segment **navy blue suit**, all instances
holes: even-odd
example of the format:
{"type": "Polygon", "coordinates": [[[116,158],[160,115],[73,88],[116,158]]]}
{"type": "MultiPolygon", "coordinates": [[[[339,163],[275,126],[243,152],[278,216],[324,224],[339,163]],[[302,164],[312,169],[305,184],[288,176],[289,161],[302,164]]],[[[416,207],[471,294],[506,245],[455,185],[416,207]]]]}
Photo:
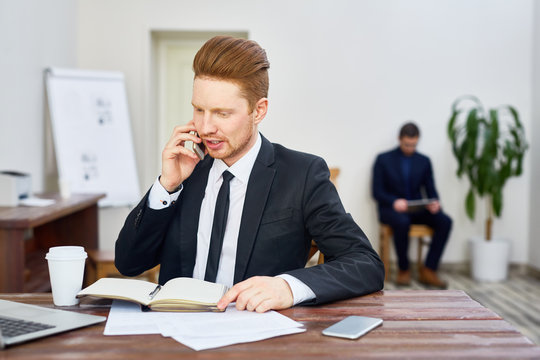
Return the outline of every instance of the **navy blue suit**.
{"type": "Polygon", "coordinates": [[[407,270],[409,266],[408,257],[408,233],[411,224],[426,224],[435,230],[432,241],[425,263],[426,267],[436,271],[451,229],[452,220],[440,210],[437,214],[432,214],[425,209],[416,212],[398,213],[393,208],[394,201],[401,198],[409,200],[420,199],[424,197],[431,198],[438,198],[433,178],[431,163],[428,157],[416,152],[407,159],[399,147],[378,155],[374,164],[373,173],[372,193],[378,204],[378,212],[380,221],[391,226],[394,234],[394,241],[400,270],[407,270]],[[403,170],[404,162],[408,162],[408,178],[403,170]]]}
{"type": "MultiPolygon", "coordinates": [[[[311,305],[367,294],[382,289],[384,280],[384,266],[363,232],[344,209],[335,188],[329,179],[329,170],[324,160],[316,156],[289,150],[277,144],[273,144],[263,137],[261,148],[250,175],[241,221],[234,274],[234,283],[259,275],[273,276],[284,273],[294,276],[312,289],[316,296],[311,305]],[[305,269],[312,238],[325,256],[325,263],[305,269]]],[[[192,277],[195,263],[200,208],[213,159],[208,155],[195,168],[192,174],[183,184],[183,189],[177,201],[167,209],[153,210],[147,206],[147,194],[129,215],[116,243],[115,263],[120,272],[129,276],[134,276],[161,263],[159,282],[163,284],[170,279],[181,276],[192,277]]]]}

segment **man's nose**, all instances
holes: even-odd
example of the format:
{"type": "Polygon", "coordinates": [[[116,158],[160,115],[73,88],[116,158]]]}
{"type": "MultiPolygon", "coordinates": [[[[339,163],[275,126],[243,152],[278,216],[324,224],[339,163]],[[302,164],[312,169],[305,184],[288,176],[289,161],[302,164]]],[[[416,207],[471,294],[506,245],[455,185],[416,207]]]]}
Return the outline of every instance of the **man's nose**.
{"type": "Polygon", "coordinates": [[[215,126],[213,113],[207,112],[206,112],[202,118],[202,120],[199,126],[199,135],[206,135],[215,133],[217,131],[217,127],[215,126]]]}

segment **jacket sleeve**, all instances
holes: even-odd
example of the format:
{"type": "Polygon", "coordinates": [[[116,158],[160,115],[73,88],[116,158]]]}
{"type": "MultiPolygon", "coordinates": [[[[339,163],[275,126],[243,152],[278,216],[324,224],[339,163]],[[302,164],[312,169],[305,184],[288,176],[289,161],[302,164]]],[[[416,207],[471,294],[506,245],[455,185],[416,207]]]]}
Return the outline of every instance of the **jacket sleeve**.
{"type": "Polygon", "coordinates": [[[129,214],[120,232],[115,245],[115,265],[121,274],[128,276],[136,276],[147,270],[152,268],[160,263],[160,258],[161,250],[168,226],[175,210],[175,205],[159,210],[150,209],[147,204],[148,200],[149,192],[147,193],[136,207],[129,214]]]}
{"type": "Polygon", "coordinates": [[[303,198],[304,218],[306,229],[315,241],[320,250],[325,255],[325,263],[313,267],[298,269],[286,272],[302,281],[314,291],[316,298],[307,304],[318,304],[371,293],[382,289],[384,284],[384,266],[364,233],[354,221],[350,214],[346,213],[334,185],[329,181],[329,169],[322,158],[316,158],[311,165],[306,176],[303,198]]]}
{"type": "Polygon", "coordinates": [[[384,176],[385,178],[384,169],[384,161],[380,154],[377,157],[373,167],[372,192],[373,196],[380,206],[385,207],[392,207],[394,202],[398,197],[391,193],[386,190],[384,184],[384,176]]]}

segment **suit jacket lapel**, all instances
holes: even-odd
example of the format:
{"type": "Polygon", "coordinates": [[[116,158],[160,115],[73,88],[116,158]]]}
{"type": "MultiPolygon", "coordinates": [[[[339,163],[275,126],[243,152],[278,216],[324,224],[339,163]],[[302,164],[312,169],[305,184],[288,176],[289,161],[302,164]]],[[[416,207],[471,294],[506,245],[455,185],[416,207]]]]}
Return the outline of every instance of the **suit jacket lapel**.
{"type": "Polygon", "coordinates": [[[200,212],[202,201],[205,195],[205,190],[208,179],[209,171],[213,163],[213,159],[208,156],[194,172],[190,177],[185,187],[182,192],[182,197],[181,202],[182,210],[180,214],[180,256],[183,276],[192,276],[195,263],[197,244],[197,236],[200,212]]]}
{"type": "Polygon", "coordinates": [[[262,140],[262,145],[252,170],[248,183],[241,221],[238,240],[234,279],[235,284],[243,279],[249,262],[263,213],[274,177],[275,173],[275,169],[269,167],[274,161],[274,156],[273,145],[265,138],[261,134],[262,140]]]}

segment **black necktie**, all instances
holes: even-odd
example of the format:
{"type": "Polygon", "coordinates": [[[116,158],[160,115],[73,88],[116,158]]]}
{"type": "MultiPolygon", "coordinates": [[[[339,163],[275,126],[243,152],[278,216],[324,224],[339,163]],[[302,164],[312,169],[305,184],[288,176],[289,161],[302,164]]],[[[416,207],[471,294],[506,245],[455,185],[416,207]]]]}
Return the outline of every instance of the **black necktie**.
{"type": "Polygon", "coordinates": [[[215,282],[216,280],[219,263],[223,242],[229,207],[229,197],[230,189],[229,184],[234,175],[227,171],[224,171],[222,175],[223,181],[218,194],[215,209],[210,243],[208,256],[205,275],[205,281],[215,282]]]}

